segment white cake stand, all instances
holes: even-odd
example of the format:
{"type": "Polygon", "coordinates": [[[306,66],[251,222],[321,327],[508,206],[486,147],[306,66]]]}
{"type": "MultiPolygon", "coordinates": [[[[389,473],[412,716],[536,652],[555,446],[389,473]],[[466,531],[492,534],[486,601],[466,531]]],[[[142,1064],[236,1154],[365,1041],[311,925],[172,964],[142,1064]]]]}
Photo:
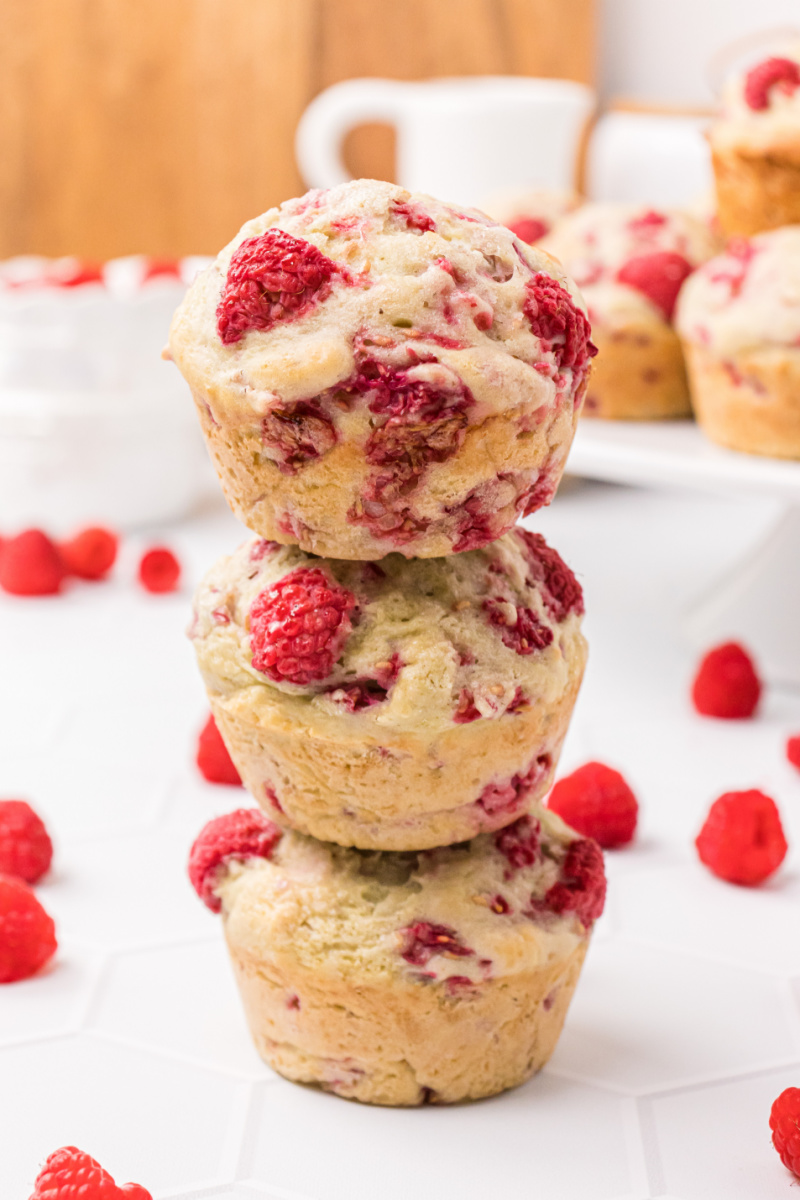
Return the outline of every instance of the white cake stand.
{"type": "Polygon", "coordinates": [[[694,646],[705,648],[728,638],[739,638],[753,650],[764,672],[771,681],[800,687],[800,462],[764,458],[726,450],[711,443],[693,422],[627,422],[592,420],[581,422],[569,458],[568,469],[571,474],[620,483],[688,488],[741,498],[743,492],[782,501],[783,513],[762,543],[697,600],[684,616],[683,630],[694,646]]]}

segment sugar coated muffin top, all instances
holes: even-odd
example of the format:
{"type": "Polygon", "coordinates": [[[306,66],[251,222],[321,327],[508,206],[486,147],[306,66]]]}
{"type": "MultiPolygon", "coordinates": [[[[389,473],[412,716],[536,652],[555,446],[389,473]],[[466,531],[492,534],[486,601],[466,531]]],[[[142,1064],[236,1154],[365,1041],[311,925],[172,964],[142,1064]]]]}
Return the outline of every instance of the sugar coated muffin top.
{"type": "Polygon", "coordinates": [[[713,235],[703,222],[684,212],[657,210],[643,206],[593,202],[560,220],[542,246],[559,259],[584,293],[592,321],[602,325],[603,321],[633,319],[646,315],[670,322],[680,286],[694,269],[713,254],[716,247],[713,235]]]}
{"type": "Polygon", "coordinates": [[[556,701],[564,692],[569,672],[567,649],[580,635],[583,595],[574,575],[541,536],[517,528],[485,548],[443,558],[411,559],[392,553],[378,564],[316,558],[294,547],[253,538],[212,568],[198,590],[191,634],[205,680],[214,691],[229,695],[247,688],[249,704],[271,710],[279,705],[287,720],[363,721],[365,735],[382,727],[428,733],[517,711],[533,698],[556,701]]]}
{"type": "Polygon", "coordinates": [[[375,412],[375,380],[385,379],[390,393],[392,371],[409,372],[438,408],[469,409],[473,422],[524,401],[536,408],[580,391],[591,351],[581,300],[559,266],[478,211],[460,209],[387,183],[360,179],[325,191],[312,191],[248,222],[193,285],[174,318],[170,344],[173,357],[190,383],[208,391],[212,415],[244,418],[267,415],[276,405],[328,398],[336,388],[340,408],[367,394],[375,412]]]}
{"type": "Polygon", "coordinates": [[[519,971],[543,969],[553,960],[565,957],[603,911],[606,887],[602,853],[594,841],[577,837],[556,815],[537,808],[498,832],[481,835],[458,845],[419,852],[365,852],[311,839],[293,831],[281,832],[260,814],[243,810],[209,823],[193,845],[189,869],[193,884],[212,910],[221,907],[233,941],[268,960],[283,959],[312,970],[359,977],[367,981],[443,982],[451,992],[519,971]]]}
{"type": "Polygon", "coordinates": [[[800,226],[786,226],[748,239],[733,238],[724,252],[701,267],[686,284],[679,301],[677,324],[679,332],[686,341],[703,346],[723,357],[745,351],[769,347],[800,348],[800,226]]]}
{"type": "Polygon", "coordinates": [[[755,151],[784,148],[800,154],[800,41],[775,48],[773,53],[760,58],[729,77],[723,88],[719,117],[712,125],[710,135],[712,146],[719,149],[738,147],[755,151]]]}

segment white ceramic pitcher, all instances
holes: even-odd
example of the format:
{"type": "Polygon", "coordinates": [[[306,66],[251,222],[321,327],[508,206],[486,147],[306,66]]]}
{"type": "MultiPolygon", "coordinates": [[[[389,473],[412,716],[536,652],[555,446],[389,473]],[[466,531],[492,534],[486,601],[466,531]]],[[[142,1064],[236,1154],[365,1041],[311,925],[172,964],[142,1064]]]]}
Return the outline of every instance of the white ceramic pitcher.
{"type": "Polygon", "coordinates": [[[487,196],[500,190],[533,187],[568,189],[575,185],[576,160],[582,132],[595,104],[594,93],[585,85],[562,79],[489,76],[441,79],[427,82],[402,82],[376,78],[355,79],[336,84],[317,96],[303,114],[296,135],[296,152],[300,171],[310,187],[331,187],[350,178],[342,157],[343,138],[357,125],[372,122],[387,122],[397,130],[397,177],[402,186],[468,205],[479,206],[487,196]]]}

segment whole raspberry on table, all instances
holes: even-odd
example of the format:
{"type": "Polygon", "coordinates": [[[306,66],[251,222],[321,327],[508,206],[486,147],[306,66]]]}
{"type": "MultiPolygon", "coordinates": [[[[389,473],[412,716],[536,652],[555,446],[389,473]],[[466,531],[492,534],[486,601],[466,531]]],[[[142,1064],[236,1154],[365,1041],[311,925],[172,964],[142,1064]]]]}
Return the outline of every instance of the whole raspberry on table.
{"type": "Polygon", "coordinates": [[[603,763],[591,761],[556,783],[547,801],[547,806],[580,834],[594,839],[605,850],[628,844],[633,838],[637,824],[638,804],[635,795],[621,774],[603,763]]]}
{"type": "Polygon", "coordinates": [[[37,899],[32,890],[22,880],[6,875],[0,875],[0,983],[14,982],[30,977],[51,958],[57,947],[54,923],[37,899]]]}
{"type": "Polygon", "coordinates": [[[17,877],[29,884],[37,882],[50,867],[53,851],[52,842],[42,821],[26,801],[14,799],[0,800],[0,874],[17,877]]]}
{"type": "Polygon", "coordinates": [[[212,783],[232,785],[241,785],[241,778],[232,760],[216,724],[213,714],[210,715],[199,736],[196,757],[197,766],[206,780],[212,783]]]}
{"type": "Polygon", "coordinates": [[[694,707],[700,714],[725,719],[742,719],[751,717],[756,710],[761,694],[762,686],[752,658],[740,644],[730,641],[710,650],[702,659],[693,683],[691,693],[694,707]]]}
{"type": "Polygon", "coordinates": [[[770,57],[753,67],[745,77],[744,90],[744,100],[753,111],[763,110],[769,107],[771,99],[770,93],[773,87],[778,87],[787,94],[793,93],[800,85],[800,64],[793,60],[780,57],[770,57]]]}
{"type": "Polygon", "coordinates": [[[319,568],[296,568],[259,594],[250,609],[252,661],[254,668],[277,682],[286,682],[303,685],[329,677],[351,629],[349,614],[356,606],[356,599],[349,591],[339,586],[319,568]]]}
{"type": "Polygon", "coordinates": [[[800,1088],[790,1087],[782,1092],[772,1105],[769,1121],[769,1125],[772,1132],[772,1142],[785,1167],[800,1178],[800,1088]]]}
{"type": "Polygon", "coordinates": [[[65,567],[57,546],[42,530],[30,529],[4,541],[0,558],[0,587],[7,592],[16,595],[45,595],[59,592],[65,576],[65,567]]]}
{"type": "Polygon", "coordinates": [[[682,284],[691,273],[693,268],[683,256],[675,252],[663,251],[636,256],[627,261],[618,272],[617,277],[618,281],[631,287],[643,294],[659,309],[665,320],[672,321],[677,298],[682,284]]]}
{"type": "Polygon", "coordinates": [[[330,294],[332,277],[336,274],[346,276],[346,272],[309,242],[295,237],[279,229],[271,228],[262,235],[245,239],[233,253],[216,314],[218,335],[226,346],[237,342],[251,329],[266,331],[280,321],[299,317],[330,294]]]}
{"type": "Polygon", "coordinates": [[[757,789],[747,791],[726,793],[713,803],[695,843],[701,861],[718,877],[732,883],[747,886],[759,885],[778,869],[788,849],[777,807],[772,799],[757,789]]]}
{"type": "Polygon", "coordinates": [[[791,764],[800,770],[800,735],[789,736],[786,745],[786,757],[791,764]]]}
{"type": "Polygon", "coordinates": [[[28,1200],[152,1200],[151,1193],[140,1184],[130,1183],[118,1187],[110,1174],[106,1171],[89,1155],[73,1146],[65,1146],[50,1154],[36,1179],[34,1189],[28,1200]]]}
{"type": "Polygon", "coordinates": [[[161,546],[149,549],[141,558],[138,570],[138,578],[143,587],[148,591],[155,594],[161,594],[171,592],[177,589],[181,573],[180,563],[170,549],[161,546]]]}
{"type": "Polygon", "coordinates": [[[116,560],[118,544],[117,535],[107,529],[100,527],[88,527],[70,539],[59,544],[59,549],[64,568],[68,574],[87,580],[99,580],[106,576],[116,560]]]}
{"type": "Polygon", "coordinates": [[[198,895],[212,912],[220,912],[221,902],[214,890],[220,870],[230,860],[246,861],[258,857],[268,859],[282,836],[281,831],[257,809],[240,809],[212,820],[206,824],[191,847],[188,870],[191,883],[198,895]]]}

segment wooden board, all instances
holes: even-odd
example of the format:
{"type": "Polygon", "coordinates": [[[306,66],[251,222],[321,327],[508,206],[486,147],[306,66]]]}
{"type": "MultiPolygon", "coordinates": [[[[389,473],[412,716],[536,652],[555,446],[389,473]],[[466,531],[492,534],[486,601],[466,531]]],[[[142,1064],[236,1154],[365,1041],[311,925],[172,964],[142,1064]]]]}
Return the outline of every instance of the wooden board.
{"type": "MultiPolygon", "coordinates": [[[[17,253],[76,254],[99,259],[140,250],[159,255],[216,252],[247,218],[304,189],[294,161],[293,140],[297,119],[312,96],[335,81],[364,74],[419,79],[436,75],[498,73],[561,76],[587,82],[593,81],[594,0],[395,0],[0,0],[0,258],[17,253]]],[[[392,178],[392,134],[378,127],[354,131],[348,143],[349,163],[355,174],[392,178]]]]}

